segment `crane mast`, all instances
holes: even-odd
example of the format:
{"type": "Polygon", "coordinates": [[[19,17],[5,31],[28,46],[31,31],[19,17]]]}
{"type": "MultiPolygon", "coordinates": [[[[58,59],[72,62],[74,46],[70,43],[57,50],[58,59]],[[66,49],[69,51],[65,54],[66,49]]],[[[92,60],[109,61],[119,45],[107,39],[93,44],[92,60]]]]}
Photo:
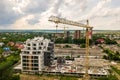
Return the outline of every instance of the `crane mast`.
{"type": "Polygon", "coordinates": [[[87,19],[87,24],[84,24],[73,21],[64,19],[65,18],[61,18],[54,16],[50,16],[49,19],[49,21],[56,23],[56,24],[60,23],[70,25],[81,27],[86,28],[86,51],[85,64],[85,74],[83,78],[83,80],[89,80],[90,77],[88,73],[89,65],[89,30],[90,30],[94,27],[90,27],[89,24],[88,20],[87,19]]]}

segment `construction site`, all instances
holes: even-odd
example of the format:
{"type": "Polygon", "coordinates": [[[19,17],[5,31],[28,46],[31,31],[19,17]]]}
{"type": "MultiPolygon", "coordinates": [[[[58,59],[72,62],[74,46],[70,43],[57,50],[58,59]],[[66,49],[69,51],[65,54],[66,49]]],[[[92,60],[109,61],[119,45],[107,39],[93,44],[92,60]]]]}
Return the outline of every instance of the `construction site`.
{"type": "Polygon", "coordinates": [[[81,27],[86,29],[85,32],[85,36],[86,42],[85,46],[86,48],[81,50],[81,49],[78,48],[77,50],[77,48],[73,49],[55,49],[55,54],[60,54],[62,57],[62,53],[70,54],[72,58],[74,56],[74,60],[72,61],[68,61],[61,60],[61,62],[63,61],[65,62],[65,65],[61,65],[61,64],[60,62],[60,66],[58,62],[58,64],[55,63],[53,66],[55,67],[50,71],[55,72],[60,72],[65,74],[66,73],[71,73],[75,74],[73,73],[77,74],[78,72],[78,75],[83,77],[83,80],[88,80],[92,78],[89,78],[94,76],[94,78],[97,78],[99,76],[108,76],[109,74],[108,70],[110,69],[108,62],[108,61],[101,59],[100,60],[100,56],[102,52],[98,52],[98,55],[94,54],[98,51],[94,51],[96,50],[91,48],[90,50],[89,43],[90,45],[89,40],[92,39],[92,29],[94,28],[89,25],[89,20],[86,21],[86,24],[79,23],[74,21],[63,19],[65,18],[54,17],[56,16],[51,16],[49,19],[49,21],[56,23],[56,33],[57,31],[58,24],[63,24],[72,25],[74,28],[74,26],[81,27]],[[74,55],[78,54],[80,55],[80,58],[75,58],[76,56],[74,55]]]}
{"type": "Polygon", "coordinates": [[[120,80],[120,0],[0,0],[0,58],[0,80],[120,80]]]}
{"type": "MultiPolygon", "coordinates": [[[[85,72],[85,68],[86,66],[84,64],[85,61],[84,58],[75,58],[73,61],[69,60],[65,60],[65,63],[57,63],[57,62],[55,59],[54,62],[48,70],[46,70],[48,74],[52,74],[57,75],[55,74],[62,75],[60,74],[74,76],[84,77],[85,72]]],[[[89,66],[88,73],[91,78],[94,79],[101,77],[107,77],[109,74],[108,69],[109,71],[110,67],[108,63],[108,61],[101,59],[89,59],[89,66]]]]}
{"type": "MultiPolygon", "coordinates": [[[[46,57],[44,55],[45,55],[45,52],[44,55],[43,54],[44,58],[43,59],[41,58],[41,59],[37,58],[39,63],[40,63],[41,61],[39,62],[39,60],[41,60],[42,59],[43,62],[41,63],[41,68],[37,68],[37,65],[39,65],[40,66],[38,63],[34,62],[34,65],[33,62],[31,62],[32,56],[33,55],[33,57],[37,57],[37,56],[35,56],[37,54],[37,52],[36,53],[35,52],[33,54],[30,52],[30,54],[32,54],[32,55],[29,55],[29,53],[27,55],[26,52],[23,51],[23,53],[20,54],[23,55],[21,58],[24,60],[21,60],[23,62],[21,63],[22,64],[15,68],[17,70],[18,68],[21,68],[22,71],[23,73],[28,73],[28,74],[35,74],[35,73],[39,73],[39,74],[52,74],[52,75],[61,75],[62,74],[62,75],[68,75],[69,76],[70,75],[70,76],[77,76],[83,78],[83,80],[90,80],[90,79],[96,79],[100,77],[107,77],[109,75],[110,65],[109,65],[109,61],[105,60],[101,58],[103,57],[104,54],[102,51],[98,46],[92,46],[92,47],[89,46],[90,43],[89,42],[90,39],[92,39],[92,29],[94,28],[89,25],[89,21],[88,20],[86,21],[87,23],[86,24],[82,24],[82,23],[75,22],[70,20],[67,20],[63,18],[59,18],[54,16],[52,16],[49,18],[49,21],[54,22],[56,24],[56,34],[57,34],[57,28],[58,28],[60,23],[62,24],[72,25],[74,27],[74,26],[82,27],[82,28],[86,28],[86,30],[85,30],[85,36],[84,37],[85,37],[85,48],[80,48],[79,45],[75,45],[75,44],[67,44],[67,45],[70,45],[71,46],[71,48],[64,48],[65,45],[66,45],[66,44],[54,44],[54,57],[56,57],[56,59],[53,60],[53,58],[52,58],[52,62],[50,58],[49,61],[47,61],[47,64],[48,64],[48,62],[49,62],[49,65],[44,67],[43,67],[44,65],[43,66],[44,62],[46,62],[47,59],[47,56],[50,57],[50,55],[48,56],[47,53],[49,53],[49,51],[47,51],[47,53],[46,53],[46,57]],[[66,59],[67,56],[69,56],[70,57],[70,59],[66,59]],[[29,57],[25,59],[25,57],[26,55],[29,57]],[[27,62],[26,63],[24,62],[27,59],[27,62]],[[34,66],[30,65],[33,64],[34,66]],[[27,64],[30,64],[27,66],[27,64]]],[[[78,32],[77,31],[75,32],[77,35],[75,35],[77,39],[78,38],[79,39],[79,34],[80,34],[80,31],[78,32]]],[[[33,39],[35,41],[36,40],[40,41],[41,39],[43,39],[43,38],[40,38],[38,37],[38,38],[33,39]],[[40,40],[37,39],[40,39],[40,40]]],[[[26,43],[26,46],[27,46],[25,49],[26,51],[27,47],[29,47],[31,43],[26,43]]],[[[38,45],[37,43],[34,43],[33,48],[34,48],[34,51],[36,51],[36,49],[34,47],[35,47],[35,45],[38,45]]],[[[48,49],[48,50],[53,51],[52,49],[53,49],[53,47],[48,49]]],[[[54,37],[54,41],[56,40],[56,37],[54,37]]],[[[40,45],[43,45],[43,43],[39,43],[40,45]]],[[[45,50],[45,49],[40,48],[41,50],[45,50]]],[[[30,49],[27,50],[27,51],[30,51],[30,49]]],[[[64,33],[66,32],[64,29],[64,33]]],[[[65,36],[65,34],[62,35],[65,36]]],[[[30,41],[33,42],[33,41],[30,41]]],[[[47,46],[47,45],[45,44],[47,46]]]]}

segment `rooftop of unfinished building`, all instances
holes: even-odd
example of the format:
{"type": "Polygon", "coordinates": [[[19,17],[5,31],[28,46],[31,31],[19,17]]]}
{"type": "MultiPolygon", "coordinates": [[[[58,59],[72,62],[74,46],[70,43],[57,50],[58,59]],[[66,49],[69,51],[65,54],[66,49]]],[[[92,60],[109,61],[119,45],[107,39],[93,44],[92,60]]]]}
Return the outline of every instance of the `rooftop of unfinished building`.
{"type": "MultiPolygon", "coordinates": [[[[94,67],[105,67],[106,66],[107,68],[110,64],[108,60],[102,59],[89,58],[89,66],[94,67]]],[[[78,65],[84,66],[85,63],[83,62],[85,62],[85,58],[75,58],[73,64],[78,65]]]]}
{"type": "Polygon", "coordinates": [[[27,39],[26,43],[27,42],[37,42],[41,41],[50,42],[50,40],[48,39],[43,38],[45,37],[35,37],[32,39],[27,39]]]}
{"type": "MultiPolygon", "coordinates": [[[[80,66],[81,65],[77,66],[77,65],[74,65],[75,63],[74,61],[71,61],[71,60],[66,60],[65,64],[58,66],[58,65],[56,65],[57,63],[56,64],[52,65],[51,72],[61,72],[62,73],[68,72],[68,73],[85,73],[85,67],[82,66],[80,66]]],[[[107,69],[105,67],[90,67],[88,71],[89,72],[89,74],[107,75],[108,73],[107,69]]],[[[101,64],[100,62],[99,64],[101,64]]],[[[57,61],[56,61],[57,62],[57,61]]]]}

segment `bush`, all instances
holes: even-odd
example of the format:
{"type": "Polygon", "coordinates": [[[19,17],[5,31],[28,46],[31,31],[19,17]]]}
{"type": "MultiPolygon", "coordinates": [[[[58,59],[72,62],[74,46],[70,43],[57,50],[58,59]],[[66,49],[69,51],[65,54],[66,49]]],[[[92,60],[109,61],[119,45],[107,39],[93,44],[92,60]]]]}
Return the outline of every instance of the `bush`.
{"type": "Polygon", "coordinates": [[[104,55],[103,58],[104,59],[108,59],[108,56],[104,55]]]}
{"type": "Polygon", "coordinates": [[[66,56],[66,59],[70,59],[70,56],[66,56]]]}
{"type": "Polygon", "coordinates": [[[11,79],[9,80],[20,80],[20,76],[18,75],[13,75],[11,79]]]}
{"type": "Polygon", "coordinates": [[[71,48],[71,46],[67,45],[66,45],[62,48],[71,48]]]}
{"type": "MultiPolygon", "coordinates": [[[[11,55],[7,57],[6,60],[1,62],[0,65],[0,80],[10,80],[12,76],[12,69],[11,69],[14,64],[18,62],[19,58],[19,56],[18,55],[14,56],[16,55],[11,55]]],[[[17,79],[13,79],[11,80],[15,80],[17,79]]]]}
{"type": "Polygon", "coordinates": [[[112,66],[111,65],[112,70],[113,70],[120,75],[120,70],[112,66]]]}
{"type": "Polygon", "coordinates": [[[75,77],[69,76],[62,76],[61,75],[60,80],[79,80],[75,77]]]}
{"type": "Polygon", "coordinates": [[[109,75],[108,77],[101,77],[97,80],[118,80],[118,78],[117,77],[113,75],[109,75]]]}
{"type": "Polygon", "coordinates": [[[80,46],[81,48],[85,48],[87,46],[85,44],[81,44],[80,46]]]}
{"type": "Polygon", "coordinates": [[[107,57],[103,56],[104,59],[106,59],[106,58],[110,60],[112,60],[119,61],[120,59],[119,57],[120,55],[118,52],[115,53],[108,49],[105,49],[104,52],[109,56],[107,57]]]}

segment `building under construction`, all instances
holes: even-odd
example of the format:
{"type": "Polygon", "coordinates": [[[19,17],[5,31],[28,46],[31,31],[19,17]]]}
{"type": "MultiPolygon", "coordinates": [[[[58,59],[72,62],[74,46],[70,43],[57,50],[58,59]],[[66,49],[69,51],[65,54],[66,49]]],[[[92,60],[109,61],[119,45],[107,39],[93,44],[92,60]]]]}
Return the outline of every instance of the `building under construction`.
{"type": "Polygon", "coordinates": [[[22,51],[20,55],[21,55],[21,70],[22,72],[33,73],[38,73],[43,70],[45,66],[50,66],[53,59],[53,53],[54,43],[49,40],[50,39],[45,39],[42,37],[36,37],[33,39],[27,39],[27,40],[24,45],[24,48],[20,51],[22,51]]]}
{"type": "MultiPolygon", "coordinates": [[[[84,80],[90,80],[88,79],[93,77],[96,78],[100,76],[108,76],[109,74],[108,70],[110,69],[109,66],[108,61],[94,57],[95,58],[91,58],[90,56],[91,52],[90,54],[89,43],[89,39],[93,38],[92,37],[92,28],[94,27],[89,26],[89,23],[87,19],[87,24],[83,24],[76,22],[68,20],[62,18],[54,17],[56,16],[51,16],[49,20],[50,21],[55,22],[57,27],[58,25],[58,23],[66,24],[80,27],[86,28],[85,36],[86,42],[86,48],[85,48],[83,57],[78,58],[74,58],[74,60],[67,60],[63,62],[65,63],[61,64],[57,63],[60,61],[55,60],[50,64],[52,65],[47,65],[47,69],[46,66],[45,68],[43,63],[51,62],[51,60],[47,60],[45,59],[49,57],[52,55],[49,53],[50,55],[45,57],[44,55],[43,57],[44,52],[43,50],[48,50],[47,52],[50,50],[46,47],[49,47],[48,44],[50,41],[47,40],[47,43],[45,43],[46,46],[45,47],[46,49],[41,48],[39,49],[40,46],[36,46],[38,47],[36,48],[34,48],[34,46],[38,45],[40,44],[38,43],[36,43],[36,38],[34,41],[35,43],[33,45],[33,40],[32,42],[30,40],[30,45],[26,45],[29,46],[32,44],[33,46],[33,47],[29,47],[33,49],[32,51],[34,52],[30,52],[29,53],[28,49],[31,50],[27,47],[26,46],[27,50],[26,52],[26,49],[23,49],[21,55],[21,60],[22,58],[21,62],[24,64],[22,64],[22,71],[29,71],[29,70],[51,74],[61,74],[61,73],[65,75],[79,76],[83,77],[84,80]],[[35,65],[33,64],[32,66],[32,58],[36,60],[37,59],[37,69],[36,67],[36,63],[35,65]],[[42,51],[41,53],[36,52],[33,51],[37,49],[38,51],[40,50],[42,51]],[[35,56],[33,56],[37,54],[40,54],[43,56],[38,55],[40,56],[35,56]],[[25,61],[26,60],[26,62],[27,63],[23,63],[25,61]],[[25,59],[29,58],[28,60],[25,59]],[[42,53],[43,52],[43,54],[41,54],[42,53]],[[37,57],[35,58],[33,57],[37,57]]],[[[78,30],[79,34],[76,38],[79,38],[80,37],[80,33],[78,30]]],[[[69,52],[67,53],[73,53],[71,52],[67,51],[69,52]]],[[[68,32],[67,35],[68,36],[69,36],[68,32]]],[[[43,45],[44,42],[41,44],[42,45],[43,45]]],[[[77,50],[78,49],[74,50],[77,51],[77,50]]],[[[45,46],[42,46],[42,48],[43,47],[45,46]]],[[[29,43],[29,40],[28,41],[29,43]]],[[[34,60],[33,61],[34,63],[34,60]]]]}
{"type": "MultiPolygon", "coordinates": [[[[81,77],[79,76],[83,77],[85,73],[85,71],[84,58],[76,58],[73,60],[65,60],[65,63],[61,64],[57,63],[57,62],[55,59],[54,61],[50,68],[49,69],[49,73],[52,74],[56,73],[60,73],[64,75],[78,76],[81,77]]],[[[98,78],[103,76],[106,77],[110,74],[109,73],[108,71],[110,68],[108,61],[103,59],[98,59],[93,58],[89,59],[89,66],[88,73],[91,77],[92,78],[98,78]]]]}

